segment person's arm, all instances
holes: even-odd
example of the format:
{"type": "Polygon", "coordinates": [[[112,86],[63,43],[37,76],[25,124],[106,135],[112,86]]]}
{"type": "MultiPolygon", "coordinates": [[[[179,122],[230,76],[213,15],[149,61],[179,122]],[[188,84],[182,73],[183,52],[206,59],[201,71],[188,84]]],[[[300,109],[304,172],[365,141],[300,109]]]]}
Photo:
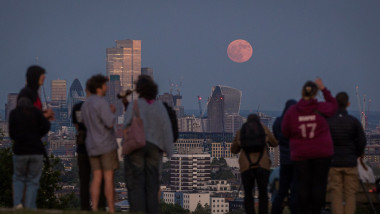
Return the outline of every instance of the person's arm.
{"type": "Polygon", "coordinates": [[[233,154],[237,154],[239,153],[241,148],[240,145],[240,130],[238,130],[235,135],[234,139],[231,146],[231,151],[233,154]]]}
{"type": "Polygon", "coordinates": [[[42,137],[44,136],[49,132],[51,124],[50,123],[48,119],[49,118],[46,118],[39,110],[35,110],[38,111],[40,120],[39,119],[40,123],[40,136],[42,137]]]}
{"type": "Polygon", "coordinates": [[[331,93],[325,86],[320,78],[317,78],[315,81],[316,84],[320,91],[321,90],[322,91],[325,101],[326,102],[319,102],[318,104],[318,108],[317,110],[321,112],[324,115],[328,117],[329,117],[333,116],[336,112],[338,108],[338,105],[336,100],[331,94],[331,93]]]}
{"type": "Polygon", "coordinates": [[[112,106],[110,105],[104,100],[105,101],[101,103],[100,108],[99,116],[101,120],[104,124],[106,128],[112,129],[114,126],[116,120],[116,116],[113,111],[112,106]]]}
{"type": "Polygon", "coordinates": [[[271,132],[270,131],[268,127],[267,127],[263,124],[262,124],[264,128],[266,135],[266,142],[272,147],[276,147],[278,146],[278,142],[271,132]]]}

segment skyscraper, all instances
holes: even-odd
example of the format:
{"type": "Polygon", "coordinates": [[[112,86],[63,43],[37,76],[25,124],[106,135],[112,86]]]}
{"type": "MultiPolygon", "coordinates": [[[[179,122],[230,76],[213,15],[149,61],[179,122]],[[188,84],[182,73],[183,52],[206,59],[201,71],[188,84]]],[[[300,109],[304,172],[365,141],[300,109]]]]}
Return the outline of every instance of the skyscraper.
{"type": "MultiPolygon", "coordinates": [[[[107,64],[106,68],[109,79],[111,75],[119,75],[120,77],[121,86],[123,90],[132,89],[134,88],[133,83],[138,77],[141,73],[141,40],[132,40],[126,39],[128,40],[116,40],[116,47],[112,48],[106,48],[107,60],[107,64]]],[[[135,94],[133,98],[137,98],[135,94]]]]}
{"type": "Polygon", "coordinates": [[[5,110],[6,111],[5,114],[6,114],[5,116],[5,120],[8,120],[9,119],[9,115],[12,110],[16,107],[17,103],[17,101],[18,93],[9,93],[7,97],[7,102],[5,110]]]}
{"type": "Polygon", "coordinates": [[[123,113],[123,106],[121,100],[117,98],[117,95],[120,91],[121,93],[121,87],[120,76],[118,75],[110,75],[110,77],[108,83],[108,88],[106,96],[107,101],[111,104],[115,105],[116,109],[116,114],[118,115],[122,115],[123,113]]]}
{"type": "Polygon", "coordinates": [[[67,87],[66,80],[52,80],[51,83],[51,101],[54,102],[61,102],[63,103],[67,101],[67,87]]]}
{"type": "Polygon", "coordinates": [[[85,100],[85,96],[84,91],[79,80],[76,78],[71,85],[69,90],[68,101],[68,106],[69,116],[71,115],[71,111],[74,105],[80,102],[85,100]]]}
{"type": "Polygon", "coordinates": [[[141,69],[141,74],[143,75],[147,75],[152,77],[153,80],[154,78],[154,76],[153,69],[148,67],[144,67],[142,68],[141,69]]]}
{"type": "MultiPolygon", "coordinates": [[[[213,87],[211,92],[211,96],[208,103],[207,110],[209,125],[209,132],[227,132],[226,125],[226,116],[233,115],[239,116],[240,110],[240,105],[242,93],[241,91],[227,86],[222,86],[218,85],[213,87]]],[[[227,131],[230,132],[237,129],[235,128],[231,128],[227,131]]],[[[233,119],[232,122],[240,120],[233,119]]],[[[231,124],[229,127],[235,127],[231,124]]],[[[240,126],[240,124],[235,126],[240,126]]]]}

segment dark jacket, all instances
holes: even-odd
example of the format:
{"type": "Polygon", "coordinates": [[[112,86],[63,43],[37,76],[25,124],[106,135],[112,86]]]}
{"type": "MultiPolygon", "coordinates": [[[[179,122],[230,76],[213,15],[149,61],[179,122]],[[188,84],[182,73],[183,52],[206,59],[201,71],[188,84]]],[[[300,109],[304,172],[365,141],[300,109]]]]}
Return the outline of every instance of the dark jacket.
{"type": "Polygon", "coordinates": [[[308,100],[302,99],[295,105],[291,107],[286,113],[283,119],[281,129],[282,127],[283,136],[290,139],[291,160],[296,161],[327,157],[331,157],[333,154],[333,144],[328,123],[325,117],[332,117],[336,112],[338,107],[337,102],[333,96],[332,98],[330,91],[325,88],[322,92],[326,102],[318,102],[317,99],[312,99],[308,100]]]}
{"type": "Polygon", "coordinates": [[[42,137],[47,134],[50,129],[50,123],[47,118],[44,117],[43,113],[32,104],[28,98],[24,98],[19,100],[16,108],[11,111],[9,119],[9,133],[10,137],[14,142],[13,146],[13,150],[14,154],[19,155],[28,155],[39,154],[44,155],[45,149],[41,140],[42,137]]]}
{"type": "Polygon", "coordinates": [[[364,131],[360,122],[354,117],[348,114],[345,109],[339,109],[335,116],[328,120],[330,127],[331,135],[333,140],[334,146],[334,153],[331,164],[332,167],[355,167],[357,164],[357,157],[363,154],[366,143],[366,139],[364,131]]]}
{"type": "Polygon", "coordinates": [[[277,118],[276,119],[273,125],[273,133],[276,139],[278,140],[280,148],[280,164],[291,164],[290,153],[289,139],[285,138],[283,134],[282,133],[281,128],[282,120],[286,112],[290,107],[291,106],[297,103],[295,100],[288,100],[286,103],[285,107],[281,116],[277,118]]]}

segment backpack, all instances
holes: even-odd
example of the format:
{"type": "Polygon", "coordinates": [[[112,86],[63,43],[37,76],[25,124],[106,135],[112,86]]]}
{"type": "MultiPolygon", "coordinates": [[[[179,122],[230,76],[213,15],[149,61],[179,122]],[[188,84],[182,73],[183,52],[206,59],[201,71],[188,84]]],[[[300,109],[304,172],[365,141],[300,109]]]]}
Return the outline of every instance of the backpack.
{"type": "Polygon", "coordinates": [[[163,102],[164,105],[168,113],[171,123],[172,131],[173,135],[173,139],[175,143],[176,142],[178,138],[179,134],[178,127],[178,123],[176,113],[173,109],[173,108],[169,106],[166,102],[163,102]]]}
{"type": "Polygon", "coordinates": [[[242,128],[240,132],[240,143],[241,147],[245,152],[248,160],[250,164],[250,166],[258,165],[259,161],[260,161],[264,150],[266,146],[266,136],[265,131],[260,121],[253,120],[243,124],[242,128]],[[256,153],[260,151],[260,155],[258,160],[256,163],[252,163],[249,156],[250,153],[256,153]]]}

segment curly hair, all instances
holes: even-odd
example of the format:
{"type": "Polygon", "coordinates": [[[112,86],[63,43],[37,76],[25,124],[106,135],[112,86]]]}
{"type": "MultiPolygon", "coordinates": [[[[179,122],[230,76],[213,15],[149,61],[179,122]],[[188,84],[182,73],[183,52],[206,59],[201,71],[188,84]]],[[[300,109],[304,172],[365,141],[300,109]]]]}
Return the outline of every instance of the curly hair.
{"type": "Polygon", "coordinates": [[[139,93],[139,97],[141,97],[150,100],[155,99],[158,93],[158,87],[157,85],[150,76],[146,75],[140,75],[136,83],[136,92],[139,93]]]}
{"type": "Polygon", "coordinates": [[[86,87],[91,94],[96,94],[96,89],[98,88],[102,88],[103,84],[107,82],[108,80],[109,79],[105,76],[101,74],[99,74],[91,77],[86,83],[86,87]]]}

